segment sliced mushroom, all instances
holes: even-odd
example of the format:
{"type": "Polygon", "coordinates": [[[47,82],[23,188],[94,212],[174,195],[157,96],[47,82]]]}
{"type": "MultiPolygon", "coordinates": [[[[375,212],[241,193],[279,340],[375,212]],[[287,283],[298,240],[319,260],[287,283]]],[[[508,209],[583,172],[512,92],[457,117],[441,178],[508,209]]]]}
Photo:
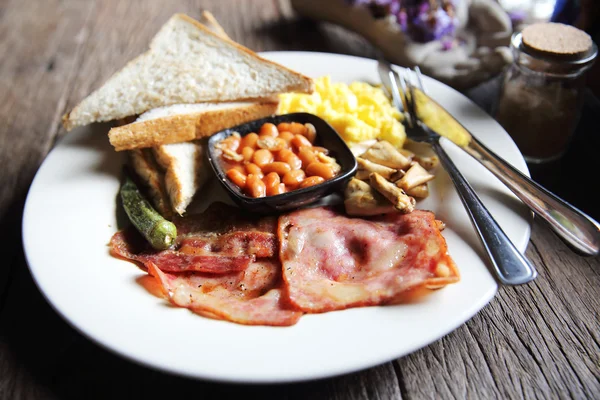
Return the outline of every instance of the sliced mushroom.
{"type": "Polygon", "coordinates": [[[406,190],[406,194],[413,197],[423,199],[429,196],[429,191],[427,182],[423,184],[419,185],[412,188],[408,190],[406,190]]]}
{"type": "Polygon", "coordinates": [[[397,170],[396,172],[392,174],[388,180],[392,181],[390,182],[395,182],[401,179],[406,173],[405,171],[401,169],[402,170],[397,170]]]}
{"type": "Polygon", "coordinates": [[[352,178],[345,189],[345,198],[344,203],[346,211],[349,215],[360,216],[367,216],[395,212],[395,209],[391,203],[384,197],[376,191],[367,183],[355,178],[352,178]]]}
{"type": "Polygon", "coordinates": [[[368,179],[370,174],[376,172],[388,180],[393,174],[397,172],[396,170],[359,157],[357,157],[358,169],[356,176],[359,179],[365,180],[368,179]]]}
{"type": "Polygon", "coordinates": [[[415,156],[414,152],[404,148],[399,148],[398,151],[409,160],[413,160],[415,156]]]}
{"type": "Polygon", "coordinates": [[[394,169],[404,169],[410,165],[411,160],[398,151],[393,145],[386,141],[380,141],[369,147],[369,149],[360,157],[362,158],[381,165],[394,169]]]}
{"type": "Polygon", "coordinates": [[[414,161],[418,162],[421,166],[427,170],[430,170],[436,167],[439,163],[439,159],[437,156],[433,155],[434,156],[416,156],[414,157],[414,161]]]}
{"type": "Polygon", "coordinates": [[[418,163],[414,163],[406,172],[403,177],[395,182],[396,186],[403,189],[405,192],[427,182],[434,179],[434,175],[431,174],[418,163]]]}
{"type": "Polygon", "coordinates": [[[414,211],[416,202],[414,198],[407,195],[403,190],[387,180],[377,173],[372,173],[370,176],[370,183],[372,187],[392,202],[396,209],[404,213],[409,213],[414,211]]]}

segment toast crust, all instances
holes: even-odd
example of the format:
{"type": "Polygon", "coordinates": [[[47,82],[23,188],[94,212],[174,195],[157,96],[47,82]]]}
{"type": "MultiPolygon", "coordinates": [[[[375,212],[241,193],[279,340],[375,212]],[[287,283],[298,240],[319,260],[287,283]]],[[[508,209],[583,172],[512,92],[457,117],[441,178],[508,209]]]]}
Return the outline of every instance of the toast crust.
{"type": "MultiPolygon", "coordinates": [[[[279,64],[261,57],[249,49],[233,41],[228,37],[220,32],[216,32],[212,30],[198,21],[182,13],[176,13],[163,26],[150,42],[149,49],[131,60],[122,68],[114,73],[107,81],[129,69],[133,69],[136,65],[146,63],[147,59],[151,59],[156,45],[157,38],[161,36],[162,29],[168,29],[169,22],[175,20],[179,20],[192,25],[204,34],[211,36],[221,42],[226,46],[234,48],[238,51],[247,55],[262,63],[270,65],[295,77],[299,81],[294,85],[289,87],[288,91],[292,92],[311,93],[315,91],[315,84],[312,78],[299,73],[279,64]]],[[[80,102],[72,109],[63,115],[62,119],[63,127],[68,131],[78,126],[88,124],[81,121],[90,123],[110,120],[100,115],[100,111],[82,113],[82,109],[85,104],[85,101],[104,87],[104,85],[94,91],[80,102]]],[[[167,106],[175,103],[167,101],[159,105],[155,104],[152,108],[156,108],[160,106],[167,106]]],[[[213,19],[211,15],[202,15],[212,24],[213,19]]],[[[247,98],[240,98],[235,101],[251,100],[247,98]]],[[[272,93],[264,97],[273,97],[272,93]]],[[[234,101],[232,98],[225,101],[234,101]]],[[[141,112],[147,111],[149,108],[141,112]]],[[[262,99],[263,102],[267,100],[262,99]]]]}
{"type": "Polygon", "coordinates": [[[198,21],[182,13],[178,13],[173,16],[173,18],[178,18],[190,23],[207,34],[226,42],[240,51],[246,53],[252,57],[265,63],[276,67],[289,73],[299,79],[302,83],[293,88],[290,89],[291,92],[295,91],[303,93],[312,94],[315,89],[315,83],[313,79],[284,66],[262,57],[255,52],[230,39],[229,36],[224,36],[212,30],[198,21]]]}
{"type": "Polygon", "coordinates": [[[168,144],[185,142],[210,136],[217,132],[246,122],[275,114],[279,103],[258,103],[232,108],[210,110],[194,113],[177,115],[132,123],[127,125],[111,128],[108,134],[110,143],[117,151],[121,151],[158,146],[168,144]]]}

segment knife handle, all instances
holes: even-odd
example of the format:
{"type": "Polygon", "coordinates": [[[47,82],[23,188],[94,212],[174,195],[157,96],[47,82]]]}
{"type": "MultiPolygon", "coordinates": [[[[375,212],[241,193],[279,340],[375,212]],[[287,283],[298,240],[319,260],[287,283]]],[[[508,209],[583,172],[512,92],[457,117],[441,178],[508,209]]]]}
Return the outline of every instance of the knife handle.
{"type": "Polygon", "coordinates": [[[442,164],[452,180],[470,218],[493,265],[497,277],[505,285],[516,285],[528,283],[536,278],[537,274],[536,270],[514,245],[490,213],[441,145],[438,137],[429,141],[442,164]]]}
{"type": "Polygon", "coordinates": [[[544,188],[526,176],[500,157],[494,153],[473,136],[470,144],[463,149],[491,172],[537,215],[543,218],[554,232],[572,249],[577,253],[584,256],[597,256],[600,251],[600,224],[584,213],[570,204],[544,188]]]}

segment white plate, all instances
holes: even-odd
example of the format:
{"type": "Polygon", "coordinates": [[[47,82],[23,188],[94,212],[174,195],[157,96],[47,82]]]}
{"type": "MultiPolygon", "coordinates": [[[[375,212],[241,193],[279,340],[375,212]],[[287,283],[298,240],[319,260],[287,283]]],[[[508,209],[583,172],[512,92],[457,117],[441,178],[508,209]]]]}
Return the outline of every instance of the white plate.
{"type": "MultiPolygon", "coordinates": [[[[418,206],[430,209],[448,224],[444,233],[451,255],[459,266],[462,279],[418,303],[407,305],[361,308],[302,317],[297,325],[290,327],[254,327],[203,318],[186,309],[170,307],[166,301],[150,295],[136,280],[146,274],[132,264],[109,256],[107,244],[116,229],[116,201],[123,155],[115,153],[108,142],[106,126],[99,126],[76,130],[66,135],[50,153],[38,172],[28,194],[23,221],[23,239],[27,260],[36,284],[54,309],[79,331],[104,347],[136,362],[159,369],[191,377],[234,382],[288,382],[327,377],[368,368],[408,354],[439,339],[467,321],[493,298],[498,287],[489,271],[479,242],[457,195],[447,176],[441,172],[436,179],[429,199],[418,206]]],[[[511,239],[524,252],[529,239],[531,214],[494,176],[451,144],[447,150],[511,239]]],[[[432,79],[425,79],[427,91],[487,145],[527,175],[526,165],[516,146],[500,126],[460,93],[432,79]]],[[[375,61],[366,59],[324,53],[274,52],[264,56],[313,77],[329,74],[334,81],[366,80],[378,83],[375,61]]],[[[222,194],[216,185],[213,195],[222,194]]]]}

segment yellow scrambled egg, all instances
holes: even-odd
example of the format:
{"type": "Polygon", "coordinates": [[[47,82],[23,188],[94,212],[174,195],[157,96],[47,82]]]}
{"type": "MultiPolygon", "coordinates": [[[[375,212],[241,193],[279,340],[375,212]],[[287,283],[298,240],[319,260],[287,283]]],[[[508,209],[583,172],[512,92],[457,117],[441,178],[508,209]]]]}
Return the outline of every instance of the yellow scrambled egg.
{"type": "Polygon", "coordinates": [[[376,139],[386,140],[397,147],[403,147],[406,137],[404,127],[401,122],[402,116],[400,112],[392,106],[382,89],[363,82],[353,82],[349,84],[338,82],[333,83],[328,75],[315,79],[315,92],[309,95],[305,94],[288,93],[280,95],[279,114],[283,114],[295,112],[307,112],[317,115],[329,123],[349,145],[369,140],[376,139]]]}

